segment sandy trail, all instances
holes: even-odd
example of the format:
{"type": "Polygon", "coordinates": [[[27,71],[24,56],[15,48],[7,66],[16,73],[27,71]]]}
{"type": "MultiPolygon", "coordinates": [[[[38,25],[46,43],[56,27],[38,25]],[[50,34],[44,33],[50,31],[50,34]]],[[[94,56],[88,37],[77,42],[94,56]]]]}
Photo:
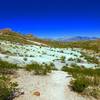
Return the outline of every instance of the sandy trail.
{"type": "Polygon", "coordinates": [[[16,79],[14,79],[18,82],[20,89],[21,87],[24,91],[25,92],[24,95],[22,95],[14,99],[15,100],[88,100],[90,99],[86,99],[86,98],[76,94],[76,93],[71,91],[68,86],[69,82],[71,78],[69,76],[69,78],[65,76],[68,76],[65,72],[61,71],[54,71],[50,74],[46,76],[37,76],[30,74],[30,73],[23,70],[19,70],[18,72],[18,76],[20,76],[16,79]],[[37,96],[33,95],[35,91],[39,91],[40,92],[40,96],[37,96]]]}

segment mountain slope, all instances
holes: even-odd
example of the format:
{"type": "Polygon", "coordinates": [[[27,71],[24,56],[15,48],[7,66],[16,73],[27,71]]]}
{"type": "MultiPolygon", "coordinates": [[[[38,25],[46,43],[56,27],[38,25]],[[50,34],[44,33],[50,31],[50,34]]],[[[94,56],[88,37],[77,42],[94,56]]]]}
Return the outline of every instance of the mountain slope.
{"type": "Polygon", "coordinates": [[[26,44],[30,44],[30,42],[26,40],[26,38],[22,35],[16,32],[14,32],[10,29],[2,29],[4,30],[0,30],[0,40],[5,40],[17,43],[26,44]]]}

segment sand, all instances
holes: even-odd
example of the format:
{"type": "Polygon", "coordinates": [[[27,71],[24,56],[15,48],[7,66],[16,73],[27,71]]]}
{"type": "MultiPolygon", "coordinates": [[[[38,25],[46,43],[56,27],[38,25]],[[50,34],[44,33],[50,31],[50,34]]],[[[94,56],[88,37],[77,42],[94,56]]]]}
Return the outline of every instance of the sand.
{"type": "Polygon", "coordinates": [[[91,99],[82,96],[72,91],[71,90],[69,87],[69,83],[71,79],[71,77],[66,77],[69,76],[68,74],[62,71],[54,71],[50,74],[46,76],[36,76],[31,73],[28,72],[23,70],[24,69],[20,69],[18,72],[18,78],[17,78],[13,81],[17,81],[19,85],[19,88],[23,89],[24,93],[24,95],[22,95],[14,99],[15,100],[89,100],[91,99]],[[35,94],[33,93],[38,91],[40,94],[40,96],[39,96],[33,95],[35,94]]]}

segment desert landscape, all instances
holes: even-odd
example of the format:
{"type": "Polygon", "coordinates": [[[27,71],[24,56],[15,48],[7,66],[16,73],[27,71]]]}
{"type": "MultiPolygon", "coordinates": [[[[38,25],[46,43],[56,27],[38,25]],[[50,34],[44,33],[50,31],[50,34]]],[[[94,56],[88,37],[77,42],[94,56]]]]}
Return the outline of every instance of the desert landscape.
{"type": "MultiPolygon", "coordinates": [[[[13,31],[6,29],[2,30],[1,30],[0,51],[0,84],[6,88],[4,90],[2,86],[0,89],[0,92],[3,92],[0,96],[2,100],[5,98],[10,100],[14,99],[15,100],[67,100],[65,99],[72,100],[94,100],[98,99],[99,100],[100,94],[99,90],[100,84],[100,54],[98,51],[98,46],[96,50],[94,50],[91,48],[83,48],[82,46],[78,47],[73,47],[77,45],[72,42],[63,44],[64,47],[60,47],[61,44],[57,45],[58,47],[52,44],[51,46],[52,41],[51,41],[41,40],[41,43],[39,38],[34,38],[33,36],[29,37],[15,33],[13,31]],[[20,37],[21,41],[17,38],[20,37]],[[8,84],[6,84],[6,81],[8,81],[8,84]],[[69,45],[72,44],[72,46],[69,45]]],[[[94,40],[91,42],[95,43],[100,40],[94,40]]],[[[56,44],[60,42],[53,41],[56,44]]],[[[90,41],[86,41],[86,43],[88,42],[90,41]]]]}

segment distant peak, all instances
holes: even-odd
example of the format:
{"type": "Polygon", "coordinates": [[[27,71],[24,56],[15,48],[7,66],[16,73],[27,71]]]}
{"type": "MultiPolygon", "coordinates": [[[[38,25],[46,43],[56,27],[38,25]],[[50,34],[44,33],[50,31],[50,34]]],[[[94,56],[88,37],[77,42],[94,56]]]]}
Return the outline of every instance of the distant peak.
{"type": "Polygon", "coordinates": [[[100,39],[100,38],[96,37],[92,37],[80,36],[74,36],[76,37],[65,38],[67,37],[57,39],[60,41],[76,41],[89,40],[95,40],[100,39]]]}

